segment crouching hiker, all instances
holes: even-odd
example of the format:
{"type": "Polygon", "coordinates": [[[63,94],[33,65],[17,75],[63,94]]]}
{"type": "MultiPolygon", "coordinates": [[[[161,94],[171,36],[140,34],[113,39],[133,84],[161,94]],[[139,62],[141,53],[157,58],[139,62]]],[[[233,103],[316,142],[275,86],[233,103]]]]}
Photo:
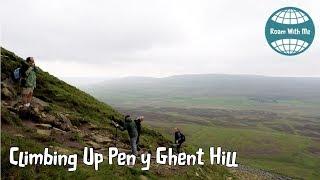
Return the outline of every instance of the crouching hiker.
{"type": "Polygon", "coordinates": [[[36,86],[36,74],[37,68],[35,67],[35,63],[33,57],[29,57],[25,60],[27,61],[22,65],[21,70],[21,85],[22,89],[21,93],[22,97],[22,102],[24,107],[29,107],[33,97],[33,92],[36,86]]]}
{"type": "Polygon", "coordinates": [[[178,128],[174,128],[175,134],[175,142],[177,146],[176,145],[177,149],[177,153],[180,153],[181,151],[181,147],[183,142],[185,142],[185,138],[184,134],[182,134],[180,130],[178,128]]]}
{"type": "Polygon", "coordinates": [[[131,150],[133,155],[137,155],[137,141],[138,135],[137,128],[135,123],[130,117],[130,115],[126,115],[125,118],[124,126],[122,128],[120,125],[119,129],[122,131],[127,130],[130,138],[130,142],[131,150]]]}
{"type": "Polygon", "coordinates": [[[137,150],[140,151],[140,147],[139,146],[141,131],[142,129],[141,124],[144,119],[144,116],[140,116],[135,119],[137,120],[134,120],[135,124],[137,128],[137,134],[138,132],[137,140],[136,145],[137,143],[137,150]]]}

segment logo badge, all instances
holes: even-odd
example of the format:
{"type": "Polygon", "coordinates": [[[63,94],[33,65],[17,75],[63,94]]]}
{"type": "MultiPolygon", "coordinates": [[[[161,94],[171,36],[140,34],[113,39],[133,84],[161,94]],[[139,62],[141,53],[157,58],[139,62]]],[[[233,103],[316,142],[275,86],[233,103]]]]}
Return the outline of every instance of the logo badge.
{"type": "Polygon", "coordinates": [[[303,52],[309,48],[313,41],[315,33],[315,29],[314,24],[310,16],[304,11],[298,8],[292,7],[286,7],[278,10],[271,15],[266,24],[265,31],[265,35],[268,43],[272,49],[279,53],[283,55],[292,56],[297,55],[303,52]]]}

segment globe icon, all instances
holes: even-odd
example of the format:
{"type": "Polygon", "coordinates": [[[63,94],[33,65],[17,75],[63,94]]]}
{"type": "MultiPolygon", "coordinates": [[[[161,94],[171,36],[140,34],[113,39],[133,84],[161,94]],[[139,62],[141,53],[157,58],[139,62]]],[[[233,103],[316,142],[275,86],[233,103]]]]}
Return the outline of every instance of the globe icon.
{"type": "Polygon", "coordinates": [[[287,7],[278,10],[272,14],[267,23],[265,32],[267,40],[270,46],[276,51],[284,55],[290,56],[299,54],[306,50],[311,44],[314,38],[314,25],[311,18],[307,13],[300,9],[292,7],[287,7]]]}

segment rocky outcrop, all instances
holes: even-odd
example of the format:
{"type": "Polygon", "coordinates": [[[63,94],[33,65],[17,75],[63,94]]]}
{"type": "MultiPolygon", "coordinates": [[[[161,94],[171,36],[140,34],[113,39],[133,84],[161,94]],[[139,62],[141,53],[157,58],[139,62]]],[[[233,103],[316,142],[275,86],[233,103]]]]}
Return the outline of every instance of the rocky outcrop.
{"type": "Polygon", "coordinates": [[[4,100],[13,100],[15,97],[17,95],[15,90],[13,86],[13,82],[12,84],[9,79],[5,79],[7,80],[1,82],[1,99],[4,100]]]}
{"type": "Polygon", "coordinates": [[[53,129],[58,132],[64,132],[72,130],[73,126],[70,120],[63,114],[48,110],[50,108],[50,104],[34,96],[31,103],[31,106],[27,107],[22,106],[21,101],[21,97],[16,96],[17,92],[13,87],[13,84],[8,80],[3,81],[5,82],[1,82],[1,87],[2,99],[1,106],[7,111],[1,111],[1,113],[9,122],[8,116],[3,113],[9,113],[13,117],[17,117],[24,121],[31,121],[37,124],[37,128],[42,129],[37,132],[44,134],[48,134],[48,132],[44,133],[42,130],[53,129]]]}

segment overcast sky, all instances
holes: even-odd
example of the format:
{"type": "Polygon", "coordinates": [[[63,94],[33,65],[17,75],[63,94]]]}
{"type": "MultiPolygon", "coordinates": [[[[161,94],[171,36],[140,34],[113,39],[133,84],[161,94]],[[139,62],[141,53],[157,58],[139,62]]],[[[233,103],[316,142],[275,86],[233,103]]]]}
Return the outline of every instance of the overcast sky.
{"type": "Polygon", "coordinates": [[[211,0],[205,1],[197,0],[191,1],[183,0],[179,1],[169,0],[116,0],[112,1],[92,0],[83,1],[79,0],[0,0],[1,36],[1,45],[22,57],[34,56],[39,67],[59,77],[99,77],[150,76],[160,77],[179,74],[221,73],[230,74],[253,74],[279,76],[320,76],[320,41],[319,37],[320,5],[319,0],[310,0],[306,1],[296,0],[266,0],[262,1],[252,0],[211,0]],[[278,9],[287,6],[296,6],[306,11],[312,17],[316,27],[315,39],[311,47],[299,56],[287,57],[279,54],[272,50],[267,43],[264,34],[265,24],[270,15],[278,9]]]}

